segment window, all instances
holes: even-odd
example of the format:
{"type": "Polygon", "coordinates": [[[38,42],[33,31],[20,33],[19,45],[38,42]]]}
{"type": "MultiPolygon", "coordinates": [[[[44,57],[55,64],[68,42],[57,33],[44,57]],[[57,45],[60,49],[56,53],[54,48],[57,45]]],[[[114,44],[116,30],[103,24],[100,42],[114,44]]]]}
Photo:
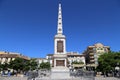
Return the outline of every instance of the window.
{"type": "Polygon", "coordinates": [[[100,49],[103,50],[103,48],[100,49]]]}
{"type": "Polygon", "coordinates": [[[99,50],[99,48],[96,49],[99,50]]]}

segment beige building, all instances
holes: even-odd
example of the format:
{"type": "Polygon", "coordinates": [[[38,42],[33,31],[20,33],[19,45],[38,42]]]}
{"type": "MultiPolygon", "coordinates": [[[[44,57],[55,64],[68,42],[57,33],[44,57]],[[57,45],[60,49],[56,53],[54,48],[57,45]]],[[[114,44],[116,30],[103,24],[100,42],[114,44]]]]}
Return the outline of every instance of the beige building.
{"type": "Polygon", "coordinates": [[[98,60],[99,56],[105,53],[108,53],[110,51],[110,47],[109,46],[105,46],[101,43],[97,43],[92,46],[88,46],[86,50],[83,54],[85,55],[86,63],[87,65],[85,66],[90,67],[95,67],[95,69],[98,65],[98,60]]]}
{"type": "Polygon", "coordinates": [[[69,68],[73,67],[74,68],[85,68],[86,63],[85,60],[85,56],[82,54],[80,54],[76,52],[69,52],[68,54],[67,52],[68,65],[69,68]],[[82,64],[71,64],[74,62],[82,62],[82,64]]]}
{"type": "Polygon", "coordinates": [[[26,60],[30,60],[30,58],[21,54],[17,53],[10,52],[2,51],[0,53],[0,60],[1,64],[8,63],[12,60],[15,60],[15,58],[22,58],[26,60]]]}

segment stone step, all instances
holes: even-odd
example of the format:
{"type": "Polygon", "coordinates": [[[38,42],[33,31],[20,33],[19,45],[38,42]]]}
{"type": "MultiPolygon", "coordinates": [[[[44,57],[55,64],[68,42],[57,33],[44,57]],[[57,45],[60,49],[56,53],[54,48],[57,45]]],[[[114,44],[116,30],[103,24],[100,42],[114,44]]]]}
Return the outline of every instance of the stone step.
{"type": "Polygon", "coordinates": [[[52,70],[50,71],[55,72],[69,72],[69,68],[65,67],[62,67],[61,66],[57,67],[52,68],[52,70]]]}

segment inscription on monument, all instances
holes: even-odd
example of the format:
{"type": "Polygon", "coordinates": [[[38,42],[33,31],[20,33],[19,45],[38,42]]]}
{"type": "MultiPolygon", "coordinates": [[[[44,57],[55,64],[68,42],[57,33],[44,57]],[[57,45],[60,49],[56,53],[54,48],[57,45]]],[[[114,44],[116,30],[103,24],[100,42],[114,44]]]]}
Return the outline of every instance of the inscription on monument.
{"type": "Polygon", "coordinates": [[[57,52],[63,52],[63,41],[57,41],[57,52]]]}
{"type": "Polygon", "coordinates": [[[65,66],[64,62],[66,61],[62,60],[56,60],[56,66],[65,66]]]}

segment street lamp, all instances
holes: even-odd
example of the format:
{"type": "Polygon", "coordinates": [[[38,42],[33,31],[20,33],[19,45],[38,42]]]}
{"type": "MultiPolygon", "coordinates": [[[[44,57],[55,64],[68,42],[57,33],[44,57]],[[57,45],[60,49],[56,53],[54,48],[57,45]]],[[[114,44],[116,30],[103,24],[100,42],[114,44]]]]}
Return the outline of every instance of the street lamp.
{"type": "Polygon", "coordinates": [[[118,62],[116,67],[115,68],[117,78],[118,77],[120,77],[120,69],[119,64],[118,62]]]}

